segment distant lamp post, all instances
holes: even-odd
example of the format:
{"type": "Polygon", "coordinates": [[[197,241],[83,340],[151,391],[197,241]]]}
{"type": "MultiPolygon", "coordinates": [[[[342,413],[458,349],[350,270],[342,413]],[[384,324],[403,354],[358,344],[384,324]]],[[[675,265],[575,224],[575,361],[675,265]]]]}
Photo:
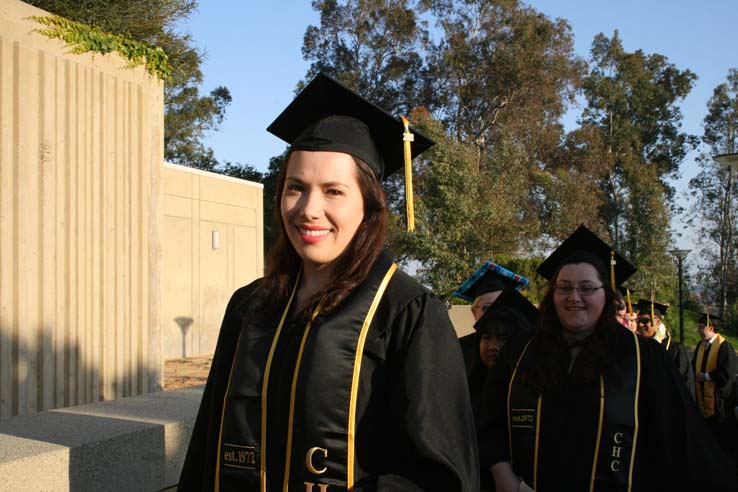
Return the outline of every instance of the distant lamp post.
{"type": "Polygon", "coordinates": [[[676,257],[678,264],[679,299],[679,333],[680,343],[684,344],[684,326],[683,303],[683,262],[687,255],[692,250],[679,249],[675,249],[668,252],[676,257]]]}
{"type": "MultiPolygon", "coordinates": [[[[713,157],[715,161],[717,161],[720,166],[729,170],[726,191],[726,208],[725,212],[728,231],[733,231],[732,223],[731,210],[733,174],[738,170],[738,153],[730,153],[720,154],[713,157]]],[[[727,264],[721,265],[721,283],[719,307],[719,314],[722,319],[725,314],[725,310],[727,302],[727,264]]],[[[730,232],[726,242],[731,245],[732,241],[731,232],[730,232]]],[[[732,141],[733,129],[730,130],[731,138],[731,151],[732,149],[732,141]]]]}
{"type": "Polygon", "coordinates": [[[715,160],[723,167],[727,167],[734,171],[738,170],[738,153],[725,153],[727,154],[722,154],[714,156],[714,160],[715,160]]]}

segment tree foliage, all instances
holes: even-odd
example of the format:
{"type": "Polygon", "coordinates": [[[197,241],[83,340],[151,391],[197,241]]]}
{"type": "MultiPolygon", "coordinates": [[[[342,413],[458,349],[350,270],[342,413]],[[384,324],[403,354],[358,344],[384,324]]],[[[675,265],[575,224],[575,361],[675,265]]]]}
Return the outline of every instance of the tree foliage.
{"type": "Polygon", "coordinates": [[[702,306],[718,306],[721,315],[725,315],[726,308],[734,304],[738,298],[738,233],[735,216],[738,193],[734,175],[730,170],[719,165],[712,156],[736,151],[736,131],[738,127],[738,69],[730,69],[726,82],[717,86],[707,104],[707,114],[704,119],[704,132],[702,138],[705,150],[697,160],[701,171],[690,182],[690,190],[695,199],[691,211],[691,218],[699,233],[702,258],[707,259],[708,268],[700,280],[705,289],[702,306]]]}
{"type": "Polygon", "coordinates": [[[641,291],[650,292],[656,286],[657,292],[670,283],[673,276],[673,264],[666,252],[670,242],[669,223],[673,191],[666,179],[678,176],[679,166],[693,146],[693,138],[681,131],[681,113],[677,104],[689,93],[696,77],[691,71],[678,69],[661,54],[646,54],[639,50],[632,53],[625,52],[617,30],[611,39],[599,33],[592,44],[592,59],[589,73],[584,81],[583,92],[587,102],[580,127],[568,136],[566,149],[572,160],[558,162],[572,172],[584,172],[600,189],[595,220],[607,228],[612,243],[640,268],[633,282],[641,291]],[[592,168],[590,159],[595,159],[600,168],[592,168]]]}
{"type": "Polygon", "coordinates": [[[307,26],[302,49],[303,58],[312,63],[304,80],[308,81],[320,72],[329,73],[373,102],[393,114],[408,114],[423,98],[424,67],[423,54],[430,40],[426,24],[418,17],[427,9],[422,1],[415,2],[407,0],[313,0],[312,6],[320,15],[320,26],[307,26]]]}
{"type": "MultiPolygon", "coordinates": [[[[634,260],[661,264],[659,285],[669,283],[662,278],[671,265],[666,257],[671,191],[666,180],[676,175],[692,140],[679,129],[681,116],[677,103],[689,92],[695,77],[689,70],[679,70],[660,54],[626,53],[616,32],[612,40],[600,34],[593,42],[591,67],[574,54],[572,30],[565,20],[549,18],[518,0],[433,0],[422,2],[403,0],[314,0],[313,7],[320,12],[321,24],[307,28],[302,54],[312,62],[307,79],[320,70],[335,76],[366,97],[396,114],[407,114],[436,140],[437,147],[415,161],[417,234],[405,234],[401,217],[392,217],[391,245],[401,258],[416,265],[420,279],[439,292],[448,293],[484,260],[505,255],[510,258],[546,248],[585,222],[606,239],[611,239],[634,260]],[[565,136],[560,119],[581,88],[588,103],[579,128],[565,136]]],[[[388,182],[393,211],[403,210],[397,179],[388,182]]],[[[655,270],[647,267],[640,284],[652,283],[655,270]]]]}

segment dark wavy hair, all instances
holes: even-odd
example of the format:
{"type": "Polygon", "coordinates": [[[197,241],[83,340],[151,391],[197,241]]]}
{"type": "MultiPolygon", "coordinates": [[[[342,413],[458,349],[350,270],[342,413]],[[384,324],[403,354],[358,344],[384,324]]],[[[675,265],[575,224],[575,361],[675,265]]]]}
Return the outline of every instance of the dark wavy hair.
{"type": "MultiPolygon", "coordinates": [[[[357,171],[357,177],[364,204],[364,216],[354,236],[340,256],[334,260],[331,278],[326,286],[311,297],[298,315],[306,319],[322,300],[320,315],[325,315],[334,309],[359,285],[365,280],[381,251],[387,235],[388,221],[388,209],[384,192],[379,180],[370,167],[360,159],[353,157],[357,171]]],[[[296,280],[302,261],[288,238],[281,213],[281,201],[292,150],[287,156],[278,176],[275,190],[273,219],[279,230],[279,237],[269,251],[266,258],[266,273],[254,294],[259,303],[250,303],[248,317],[266,318],[274,315],[277,309],[282,309],[290,294],[296,280]]]]}
{"type": "Polygon", "coordinates": [[[531,343],[531,348],[538,357],[528,369],[524,370],[521,376],[523,382],[533,387],[539,392],[557,388],[565,378],[568,368],[563,361],[568,361],[570,348],[562,336],[564,328],[558,317],[553,300],[556,282],[561,269],[566,265],[586,263],[594,267],[605,292],[605,300],[603,310],[595,325],[595,332],[583,341],[582,349],[577,358],[578,362],[572,375],[574,381],[582,383],[597,381],[603,372],[615,368],[610,373],[617,376],[616,360],[613,353],[616,331],[624,329],[616,319],[614,292],[609,281],[608,271],[603,261],[595,255],[582,251],[577,251],[562,261],[550,281],[548,290],[540,305],[541,319],[539,328],[531,343]]]}

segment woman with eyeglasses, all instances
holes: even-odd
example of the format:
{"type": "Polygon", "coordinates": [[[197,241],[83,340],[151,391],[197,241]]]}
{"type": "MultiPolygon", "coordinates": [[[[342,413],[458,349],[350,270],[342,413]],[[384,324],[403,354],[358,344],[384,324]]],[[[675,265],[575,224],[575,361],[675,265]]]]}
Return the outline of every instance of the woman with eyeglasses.
{"type": "Polygon", "coordinates": [[[485,388],[479,443],[482,467],[491,470],[498,492],[516,492],[520,490],[583,492],[587,491],[728,490],[735,486],[732,465],[720,455],[668,355],[658,343],[639,337],[616,321],[613,284],[622,284],[636,269],[582,225],[537,270],[549,280],[549,290],[540,304],[541,323],[531,339],[505,345],[485,388]]]}

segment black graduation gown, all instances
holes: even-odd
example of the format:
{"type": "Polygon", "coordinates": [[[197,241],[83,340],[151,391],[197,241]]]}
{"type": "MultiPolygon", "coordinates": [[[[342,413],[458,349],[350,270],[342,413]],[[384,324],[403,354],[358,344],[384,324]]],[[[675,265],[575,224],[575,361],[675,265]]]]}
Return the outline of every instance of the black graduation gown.
{"type": "MultiPolygon", "coordinates": [[[[389,283],[370,326],[363,353],[359,380],[356,417],[355,491],[453,491],[474,492],[478,491],[478,460],[474,426],[461,353],[444,305],[410,277],[397,270],[389,283]]],[[[227,307],[208,380],[180,478],[179,491],[213,491],[223,402],[238,338],[244,326],[238,307],[248,304],[256,283],[236,291],[227,307]]],[[[295,364],[297,344],[292,340],[301,338],[304,323],[291,323],[284,328],[288,331],[298,331],[299,335],[280,338],[269,378],[270,411],[266,447],[268,456],[284,455],[286,447],[284,439],[284,419],[289,402],[289,388],[284,387],[291,377],[295,364]]],[[[282,490],[282,476],[269,476],[285,469],[283,460],[280,467],[268,469],[268,491],[282,490]]],[[[302,360],[301,367],[311,364],[321,364],[321,370],[331,371],[331,355],[326,354],[318,360],[302,360]]],[[[331,387],[322,387],[312,396],[317,399],[332,397],[331,387]]],[[[244,492],[260,490],[258,484],[232,488],[244,492]]],[[[313,331],[317,334],[322,321],[320,317],[315,320],[313,331]]],[[[342,304],[342,313],[350,315],[351,304],[342,304]]],[[[303,491],[306,485],[291,485],[290,490],[303,491]]],[[[331,485],[327,492],[347,489],[331,485]]],[[[232,378],[243,377],[235,372],[232,378]]]]}
{"type": "Polygon", "coordinates": [[[672,338],[669,344],[669,337],[661,342],[663,344],[676,365],[677,369],[689,392],[694,399],[695,393],[694,371],[686,351],[681,343],[677,342],[672,338]]]}
{"type": "MultiPolygon", "coordinates": [[[[738,424],[733,413],[733,407],[738,404],[736,392],[736,355],[731,344],[726,339],[719,347],[715,369],[709,373],[711,379],[715,384],[715,414],[705,420],[724,451],[734,459],[738,459],[738,424]]],[[[693,356],[693,364],[695,372],[704,372],[704,366],[706,365],[708,352],[703,359],[703,367],[697,367],[697,356],[699,347],[705,342],[700,341],[695,349],[693,356]]],[[[695,383],[701,385],[705,383],[695,383]]]]}
{"type": "MultiPolygon", "coordinates": [[[[718,420],[723,421],[732,416],[732,412],[731,403],[733,399],[733,392],[735,391],[736,373],[736,358],[734,350],[731,344],[726,340],[720,345],[716,362],[716,368],[709,373],[711,379],[715,384],[715,415],[718,420]]],[[[704,372],[704,367],[696,367],[699,347],[705,342],[700,341],[696,347],[693,356],[692,364],[695,372],[704,372]]],[[[704,355],[703,366],[707,361],[707,354],[704,355]]]]}
{"type": "Polygon", "coordinates": [[[459,343],[462,353],[466,370],[468,375],[472,368],[480,358],[479,353],[479,340],[477,332],[474,332],[459,338],[459,343]]]}
{"type": "MultiPolygon", "coordinates": [[[[651,491],[736,490],[734,466],[718,451],[715,443],[669,356],[658,342],[638,336],[642,365],[642,374],[638,405],[639,431],[635,453],[632,491],[651,491]]],[[[599,383],[577,383],[568,378],[558,391],[544,393],[542,402],[538,470],[538,492],[562,491],[576,492],[589,490],[598,425],[599,405],[599,383]]],[[[495,463],[510,460],[507,423],[507,393],[511,374],[526,342],[522,341],[504,347],[485,388],[483,412],[479,438],[481,467],[487,470],[495,463]]],[[[560,363],[566,368],[571,361],[567,351],[561,357],[560,363]]],[[[633,337],[627,330],[622,330],[622,337],[633,337]]]]}

